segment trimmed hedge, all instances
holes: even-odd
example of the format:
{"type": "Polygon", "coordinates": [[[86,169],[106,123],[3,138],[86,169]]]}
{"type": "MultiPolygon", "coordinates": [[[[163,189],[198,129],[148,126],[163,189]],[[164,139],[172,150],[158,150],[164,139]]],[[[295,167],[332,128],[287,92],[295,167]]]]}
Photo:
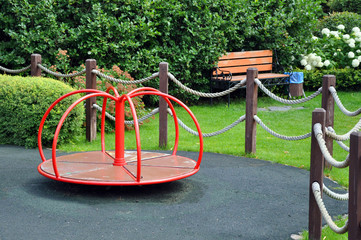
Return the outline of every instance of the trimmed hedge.
{"type": "Polygon", "coordinates": [[[322,87],[322,79],[324,75],[335,75],[336,79],[336,89],[343,91],[354,91],[361,90],[361,70],[356,70],[352,68],[347,68],[343,69],[333,69],[315,70],[309,71],[302,69],[296,69],[295,72],[304,72],[304,90],[314,91],[321,87],[322,87]]]}
{"type": "MultiPolygon", "coordinates": [[[[37,135],[41,119],[48,108],[55,100],[61,96],[75,90],[60,81],[47,78],[24,77],[14,76],[0,75],[0,107],[1,111],[0,118],[0,144],[11,144],[33,148],[37,146],[37,135]]],[[[52,142],[55,130],[60,119],[65,111],[79,96],[74,95],[65,99],[57,105],[49,115],[44,125],[42,141],[44,146],[50,146],[52,142]]],[[[63,142],[67,142],[80,133],[82,124],[84,119],[84,108],[80,104],[71,111],[63,125],[58,141],[59,143],[63,142]]]]}

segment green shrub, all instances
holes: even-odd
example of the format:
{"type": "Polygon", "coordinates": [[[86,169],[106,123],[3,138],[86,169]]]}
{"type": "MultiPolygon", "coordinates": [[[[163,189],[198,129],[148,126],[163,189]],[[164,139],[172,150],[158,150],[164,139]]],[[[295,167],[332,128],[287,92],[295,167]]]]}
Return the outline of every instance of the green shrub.
{"type": "Polygon", "coordinates": [[[360,1],[358,0],[331,0],[328,2],[329,8],[330,6],[330,11],[341,12],[347,11],[361,14],[361,8],[360,1]]]}
{"type": "MultiPolygon", "coordinates": [[[[38,130],[42,117],[50,105],[59,97],[74,90],[74,89],[59,81],[47,78],[23,77],[13,77],[5,75],[0,75],[0,108],[2,112],[0,115],[0,144],[11,144],[29,147],[36,147],[38,130]]],[[[43,130],[42,139],[43,145],[50,146],[52,142],[55,130],[60,119],[65,111],[79,96],[73,95],[59,103],[51,112],[48,117],[43,130]]],[[[72,138],[80,133],[82,124],[84,119],[84,107],[80,105],[73,109],[65,121],[58,139],[58,143],[70,141],[72,138]]]]}
{"type": "Polygon", "coordinates": [[[314,29],[313,34],[316,36],[321,37],[321,33],[322,29],[326,28],[331,29],[337,29],[337,26],[342,25],[346,26],[345,27],[345,32],[351,32],[352,28],[357,27],[361,28],[361,15],[356,13],[350,12],[337,12],[327,16],[326,16],[322,19],[319,22],[316,28],[314,29]]]}
{"type": "Polygon", "coordinates": [[[295,71],[304,73],[304,90],[314,91],[321,87],[322,87],[322,79],[324,75],[334,75],[336,78],[336,89],[343,91],[356,91],[361,89],[361,70],[356,70],[352,68],[347,68],[343,69],[333,69],[315,70],[309,71],[301,69],[296,69],[295,71]]]}
{"type": "MultiPolygon", "coordinates": [[[[168,61],[170,72],[190,88],[205,92],[209,92],[209,80],[211,69],[219,57],[226,51],[269,49],[277,50],[280,62],[285,66],[292,65],[292,56],[296,56],[302,49],[302,45],[316,21],[323,14],[321,4],[322,0],[307,1],[301,0],[274,0],[264,1],[232,0],[216,1],[210,0],[184,1],[170,0],[163,1],[145,0],[141,1],[117,0],[82,0],[78,1],[70,0],[47,1],[39,0],[34,4],[32,0],[14,1],[0,0],[1,9],[0,16],[0,64],[10,68],[18,68],[28,64],[31,52],[42,54],[43,63],[50,66],[59,60],[58,49],[66,50],[72,60],[68,63],[72,66],[78,66],[89,58],[95,58],[100,68],[116,65],[128,72],[136,79],[147,77],[158,70],[159,62],[168,61]]],[[[195,102],[199,97],[186,93],[180,88],[170,88],[170,94],[189,102],[195,102]]],[[[158,81],[152,81],[148,85],[158,88],[158,81]]],[[[57,67],[62,70],[67,71],[65,67],[57,67]]]]}

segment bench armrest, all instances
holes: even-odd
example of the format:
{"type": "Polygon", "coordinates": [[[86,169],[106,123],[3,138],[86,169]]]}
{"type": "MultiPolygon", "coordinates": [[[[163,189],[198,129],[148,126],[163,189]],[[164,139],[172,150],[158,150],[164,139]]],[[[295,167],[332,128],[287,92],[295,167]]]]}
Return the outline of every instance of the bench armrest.
{"type": "Polygon", "coordinates": [[[222,78],[222,80],[227,81],[231,81],[232,79],[232,73],[229,71],[224,71],[220,70],[217,66],[216,69],[216,75],[212,75],[216,77],[214,78],[220,79],[218,78],[222,78]]]}

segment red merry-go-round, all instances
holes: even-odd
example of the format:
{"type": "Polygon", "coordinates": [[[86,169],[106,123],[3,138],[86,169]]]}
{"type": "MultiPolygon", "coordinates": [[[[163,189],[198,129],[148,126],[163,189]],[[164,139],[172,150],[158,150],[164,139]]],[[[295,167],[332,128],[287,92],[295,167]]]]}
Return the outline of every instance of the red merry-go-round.
{"type": "Polygon", "coordinates": [[[203,139],[200,127],[198,122],[191,110],[182,102],[173,96],[163,93],[153,88],[145,87],[136,89],[126,94],[120,95],[115,88],[111,86],[105,92],[91,89],[78,90],[64,95],[57,99],[46,111],[40,123],[38,135],[38,143],[39,151],[42,161],[38,168],[39,173],[48,178],[59,181],[79,184],[96,185],[142,185],[155,184],[173,181],[188,177],[198,172],[202,158],[203,152],[203,139]],[[94,97],[104,97],[103,101],[101,121],[101,151],[82,152],[59,156],[56,153],[58,138],[60,131],[65,120],[73,108],[85,100],[94,97]],[[158,152],[142,151],[138,120],[137,115],[132,98],[142,95],[156,95],[163,98],[167,103],[171,111],[174,118],[175,130],[175,142],[172,154],[167,154],[158,152]],[[179,136],[179,129],[176,112],[171,101],[176,102],[187,111],[193,120],[198,132],[199,137],[200,147],[197,161],[177,155],[179,136]],[[88,93],[72,103],[62,116],[56,128],[52,145],[52,156],[48,161],[45,157],[42,145],[42,132],[47,118],[52,109],[62,100],[72,95],[81,93],[88,93]],[[108,98],[115,101],[115,150],[109,152],[105,148],[105,119],[106,107],[108,98]],[[128,102],[133,116],[137,151],[125,151],[124,146],[125,102],[128,102]],[[109,94],[110,90],[114,92],[114,95],[109,94]]]}

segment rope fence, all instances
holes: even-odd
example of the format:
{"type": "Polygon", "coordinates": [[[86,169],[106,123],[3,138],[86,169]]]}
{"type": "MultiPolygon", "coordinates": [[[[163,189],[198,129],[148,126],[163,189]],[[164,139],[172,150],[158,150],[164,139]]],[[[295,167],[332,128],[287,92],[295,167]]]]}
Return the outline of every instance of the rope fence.
{"type": "MultiPolygon", "coordinates": [[[[312,133],[308,133],[298,136],[288,136],[282,135],[271,129],[257,116],[257,97],[258,87],[267,95],[271,98],[277,101],[288,105],[305,103],[322,94],[322,106],[326,111],[328,115],[327,127],[333,128],[333,114],[335,102],[342,112],[348,116],[355,116],[361,113],[361,108],[353,112],[346,109],[339,98],[335,86],[335,76],[327,75],[323,77],[323,85],[318,90],[307,97],[293,100],[285,99],[277,96],[273,93],[257,78],[258,74],[258,70],[254,68],[247,69],[247,77],[229,89],[220,92],[212,93],[206,93],[194,90],[186,86],[172,74],[168,72],[168,63],[160,63],[159,68],[159,72],[154,73],[150,76],[139,80],[125,80],[114,78],[102,73],[96,69],[96,59],[86,59],[86,68],[78,72],[70,74],[64,74],[52,71],[41,64],[41,55],[37,54],[31,54],[31,64],[23,69],[15,70],[11,70],[0,66],[0,70],[10,73],[18,73],[31,69],[31,76],[41,76],[41,71],[59,78],[64,78],[73,77],[86,74],[86,88],[95,89],[97,77],[101,79],[123,84],[141,84],[159,78],[159,90],[168,94],[168,83],[170,79],[174,84],[188,93],[201,97],[211,98],[220,97],[227,95],[246,85],[246,112],[241,117],[231,124],[215,132],[204,134],[204,137],[212,137],[223,133],[231,129],[240,123],[245,121],[246,126],[245,153],[256,153],[256,130],[257,124],[272,135],[283,140],[294,141],[305,139],[310,137],[312,133]]],[[[96,136],[96,111],[101,111],[101,109],[96,103],[96,98],[87,99],[86,108],[86,129],[88,142],[94,140],[96,136]]],[[[160,133],[159,138],[160,145],[165,146],[167,143],[167,135],[166,126],[168,125],[167,115],[172,115],[168,113],[167,103],[160,101],[158,108],[150,113],[152,115],[159,113],[159,128],[160,133]]],[[[346,148],[341,142],[349,139],[351,133],[361,129],[361,119],[349,132],[343,135],[338,135],[333,131],[325,129],[326,134],[325,143],[332,156],[332,143],[335,138],[342,148],[346,148]]],[[[188,132],[197,136],[198,133],[185,125],[181,119],[177,119],[180,125],[188,132]]],[[[107,118],[114,120],[114,116],[106,113],[107,118]]],[[[132,121],[126,123],[133,124],[132,121]]]]}
{"type": "Polygon", "coordinates": [[[326,146],[325,139],[327,136],[326,131],[334,132],[333,127],[326,127],[326,112],[323,108],[314,110],[312,114],[311,159],[309,192],[310,190],[309,207],[309,239],[321,239],[322,217],[333,232],[340,234],[348,232],[348,239],[356,240],[361,238],[361,230],[360,226],[361,216],[361,158],[361,132],[355,130],[349,132],[350,147],[340,145],[343,149],[349,153],[345,161],[338,161],[333,158],[326,146]],[[349,167],[349,188],[347,193],[343,194],[333,192],[323,184],[324,175],[323,170],[325,160],[333,167],[340,168],[349,167]],[[348,201],[348,219],[345,225],[341,227],[337,226],[328,212],[323,200],[322,192],[333,199],[341,201],[348,201]]]}

